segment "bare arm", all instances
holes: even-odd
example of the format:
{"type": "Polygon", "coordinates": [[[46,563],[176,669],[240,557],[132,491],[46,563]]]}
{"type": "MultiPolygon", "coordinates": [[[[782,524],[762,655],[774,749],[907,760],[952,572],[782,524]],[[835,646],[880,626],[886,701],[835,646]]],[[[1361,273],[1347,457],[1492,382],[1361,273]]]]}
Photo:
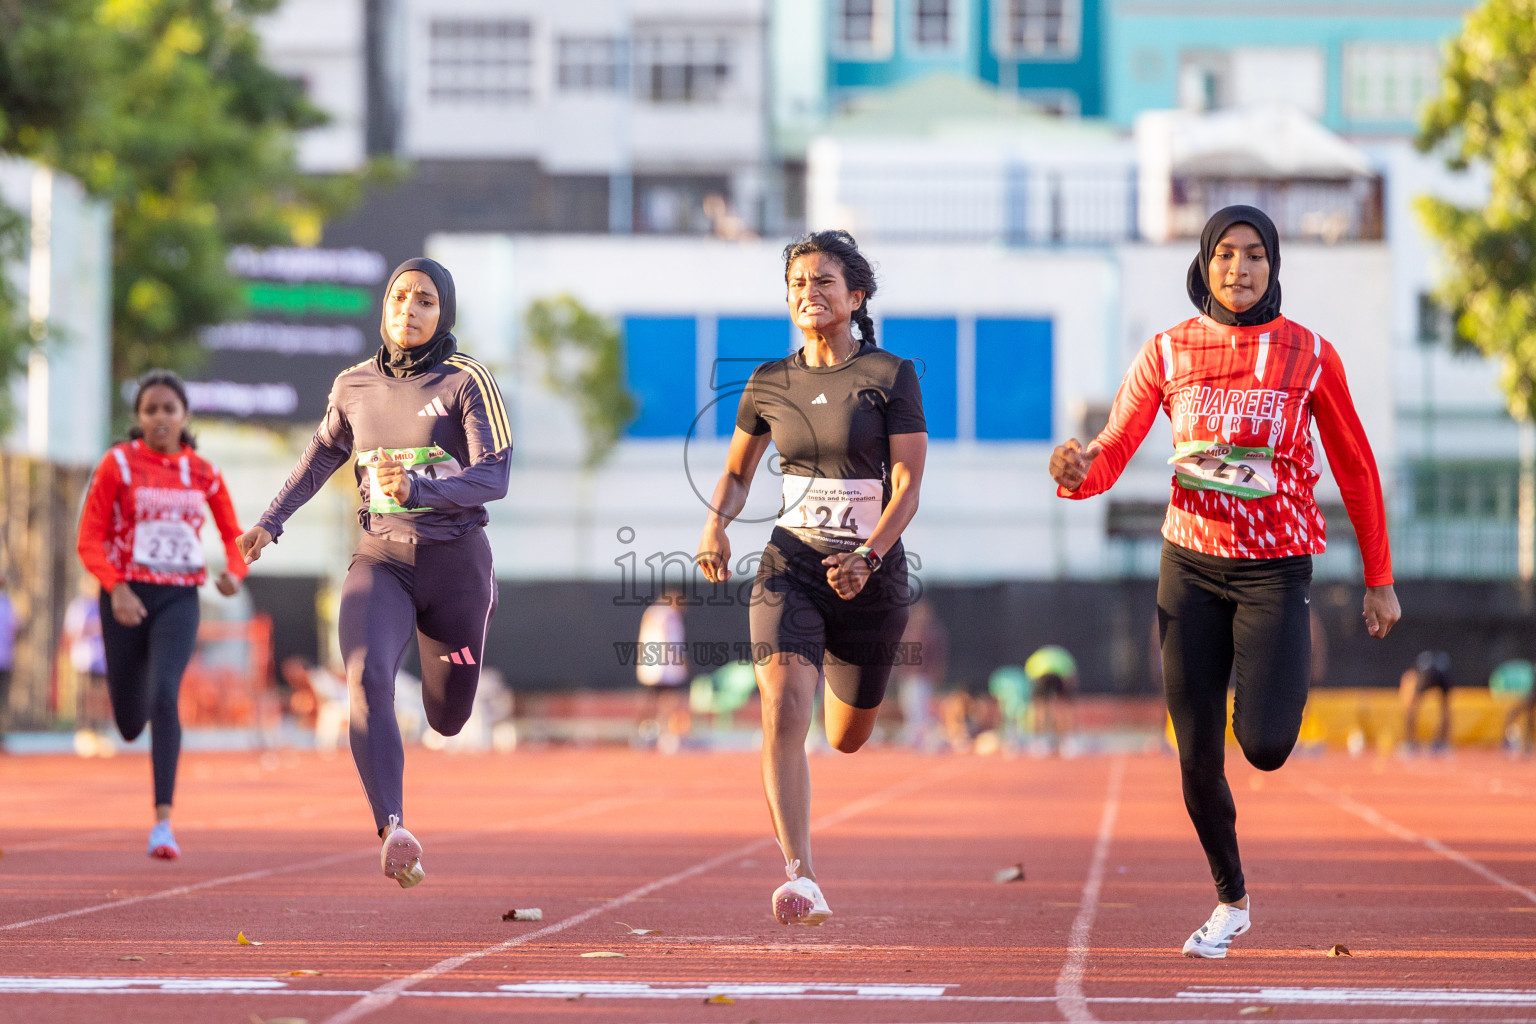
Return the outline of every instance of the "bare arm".
{"type": "Polygon", "coordinates": [[[890,435],[891,479],[892,495],[876,527],[866,542],[876,555],[883,557],[899,540],[902,533],[914,517],[919,505],[919,495],[926,459],[928,436],[925,432],[890,435]]]}
{"type": "Polygon", "coordinates": [[[752,435],[738,427],[734,432],[726,457],[724,470],[714,489],[696,560],[709,582],[720,582],[730,578],[730,545],[725,529],[744,507],[757,466],[771,440],[771,434],[752,435]]]}
{"type": "MultiPolygon", "coordinates": [[[[889,435],[892,496],[875,528],[864,543],[881,559],[893,548],[917,511],[921,484],[926,458],[928,435],[924,432],[889,435]]],[[[841,598],[850,599],[861,591],[870,575],[867,564],[862,557],[849,553],[841,553],[823,559],[822,564],[828,567],[827,580],[841,598]]]]}

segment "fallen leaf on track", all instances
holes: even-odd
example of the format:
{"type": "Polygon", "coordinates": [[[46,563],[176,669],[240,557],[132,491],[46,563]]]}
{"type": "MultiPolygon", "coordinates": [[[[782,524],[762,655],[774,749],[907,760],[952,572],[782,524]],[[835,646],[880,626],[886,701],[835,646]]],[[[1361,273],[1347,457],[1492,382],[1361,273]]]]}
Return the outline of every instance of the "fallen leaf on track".
{"type": "Polygon", "coordinates": [[[1349,956],[1353,955],[1347,947],[1341,944],[1335,944],[1327,950],[1326,955],[1330,957],[1349,956]]]}
{"type": "Polygon", "coordinates": [[[117,958],[121,961],[143,961],[145,957],[134,955],[130,955],[128,956],[124,956],[117,958]]]}
{"type": "Polygon", "coordinates": [[[543,917],[542,908],[511,909],[502,915],[502,921],[541,921],[543,917]]]}
{"type": "Polygon", "coordinates": [[[593,951],[580,954],[581,958],[604,958],[625,957],[627,954],[611,951],[593,951]]]}
{"type": "Polygon", "coordinates": [[[1025,880],[1025,873],[1023,864],[1019,863],[1008,868],[997,871],[994,875],[994,882],[999,884],[1025,880]]]}
{"type": "Polygon", "coordinates": [[[1271,1006],[1246,1006],[1239,1010],[1239,1015],[1256,1015],[1273,1013],[1275,1007],[1271,1006]]]}
{"type": "Polygon", "coordinates": [[[638,935],[658,935],[662,933],[658,930],[641,928],[636,928],[624,922],[615,922],[627,930],[629,934],[638,935]]]}
{"type": "Polygon", "coordinates": [[[734,1004],[735,1000],[733,998],[723,994],[717,994],[702,1001],[706,1004],[734,1004]]]}
{"type": "Polygon", "coordinates": [[[237,937],[236,941],[238,945],[258,946],[264,944],[260,941],[252,940],[246,937],[242,930],[237,933],[237,937]]]}
{"type": "Polygon", "coordinates": [[[316,977],[323,976],[323,972],[318,970],[306,969],[297,969],[285,972],[273,977],[316,977]]]}

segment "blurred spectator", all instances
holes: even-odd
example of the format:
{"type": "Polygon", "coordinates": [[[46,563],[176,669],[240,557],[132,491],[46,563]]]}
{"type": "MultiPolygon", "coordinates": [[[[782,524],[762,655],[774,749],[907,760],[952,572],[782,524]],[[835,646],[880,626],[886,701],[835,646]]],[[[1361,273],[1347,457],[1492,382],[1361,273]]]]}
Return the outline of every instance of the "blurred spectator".
{"type": "Polygon", "coordinates": [[[904,654],[893,667],[891,682],[895,689],[903,723],[900,738],[905,745],[918,749],[929,749],[941,743],[934,707],[934,692],[945,685],[947,668],[947,633],[931,602],[925,599],[913,605],[902,639],[904,654]]]}
{"type": "Polygon", "coordinates": [[[1513,697],[1514,703],[1509,707],[1503,722],[1504,747],[1512,754],[1529,756],[1536,751],[1536,671],[1528,660],[1513,660],[1500,664],[1490,676],[1489,687],[1496,699],[1507,700],[1513,697]]]}
{"type": "Polygon", "coordinates": [[[640,624],[636,662],[637,678],[644,691],[638,727],[639,741],[666,753],[676,753],[690,726],[685,689],[690,681],[685,632],[683,592],[668,588],[643,612],[640,624]]]}
{"type": "Polygon", "coordinates": [[[74,680],[73,695],[74,715],[77,732],[91,733],[98,742],[111,742],[105,733],[111,722],[111,709],[106,684],[106,667],[100,608],[100,588],[96,578],[86,573],[80,580],[79,591],[66,608],[61,639],[74,680]]]}
{"type": "Polygon", "coordinates": [[[1078,668],[1074,658],[1066,649],[1056,645],[1046,645],[1034,652],[1025,663],[1024,671],[1031,684],[1031,699],[1036,717],[1036,731],[1044,734],[1050,749],[1070,754],[1073,750],[1072,734],[1075,729],[1073,702],[1078,685],[1078,668]]]}
{"type": "Polygon", "coordinates": [[[1409,752],[1417,748],[1418,712],[1425,695],[1431,688],[1439,691],[1439,721],[1431,749],[1444,750],[1449,746],[1451,725],[1450,694],[1452,687],[1450,656],[1446,652],[1426,650],[1420,653],[1414,665],[1403,674],[1400,683],[1400,694],[1404,708],[1404,749],[1409,752]]]}
{"type": "Polygon", "coordinates": [[[15,638],[17,627],[13,606],[6,588],[6,579],[4,573],[0,571],[0,741],[2,741],[9,721],[9,696],[14,659],[15,638]]]}

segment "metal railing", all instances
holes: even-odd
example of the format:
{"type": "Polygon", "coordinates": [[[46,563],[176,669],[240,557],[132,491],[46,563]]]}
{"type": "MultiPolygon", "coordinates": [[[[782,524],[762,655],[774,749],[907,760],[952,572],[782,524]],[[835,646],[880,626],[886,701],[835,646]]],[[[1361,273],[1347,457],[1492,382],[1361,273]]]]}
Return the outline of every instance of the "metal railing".
{"type": "Polygon", "coordinates": [[[1020,165],[1002,167],[966,165],[892,169],[873,167],[846,167],[839,182],[839,206],[848,211],[861,237],[890,242],[965,242],[1016,245],[1105,245],[1138,239],[1137,180],[1135,168],[1102,166],[1042,168],[1020,165]]]}

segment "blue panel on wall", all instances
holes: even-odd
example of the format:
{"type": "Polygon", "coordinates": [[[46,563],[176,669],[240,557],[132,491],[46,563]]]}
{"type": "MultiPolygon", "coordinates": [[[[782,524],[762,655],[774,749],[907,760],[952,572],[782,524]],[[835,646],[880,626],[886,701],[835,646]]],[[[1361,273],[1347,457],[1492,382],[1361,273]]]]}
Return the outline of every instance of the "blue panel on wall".
{"type": "Polygon", "coordinates": [[[976,323],[976,437],[980,440],[1050,440],[1053,435],[1053,384],[1052,323],[1048,320],[978,319],[976,323]]]}
{"type": "Polygon", "coordinates": [[[719,397],[714,409],[715,429],[718,436],[727,437],[732,435],[742,387],[756,367],[764,362],[782,358],[791,350],[791,325],[786,315],[770,317],[720,317],[717,322],[716,341],[716,358],[711,385],[719,397]]]}
{"type": "Polygon", "coordinates": [[[877,337],[881,347],[915,362],[918,370],[930,440],[954,440],[957,435],[958,396],[957,348],[958,333],[957,322],[954,318],[911,318],[889,317],[881,321],[877,337]]]}
{"type": "Polygon", "coordinates": [[[692,317],[661,317],[633,316],[624,319],[624,342],[627,381],[638,405],[638,416],[627,430],[627,436],[639,438],[686,436],[696,414],[696,320],[692,317]]]}

